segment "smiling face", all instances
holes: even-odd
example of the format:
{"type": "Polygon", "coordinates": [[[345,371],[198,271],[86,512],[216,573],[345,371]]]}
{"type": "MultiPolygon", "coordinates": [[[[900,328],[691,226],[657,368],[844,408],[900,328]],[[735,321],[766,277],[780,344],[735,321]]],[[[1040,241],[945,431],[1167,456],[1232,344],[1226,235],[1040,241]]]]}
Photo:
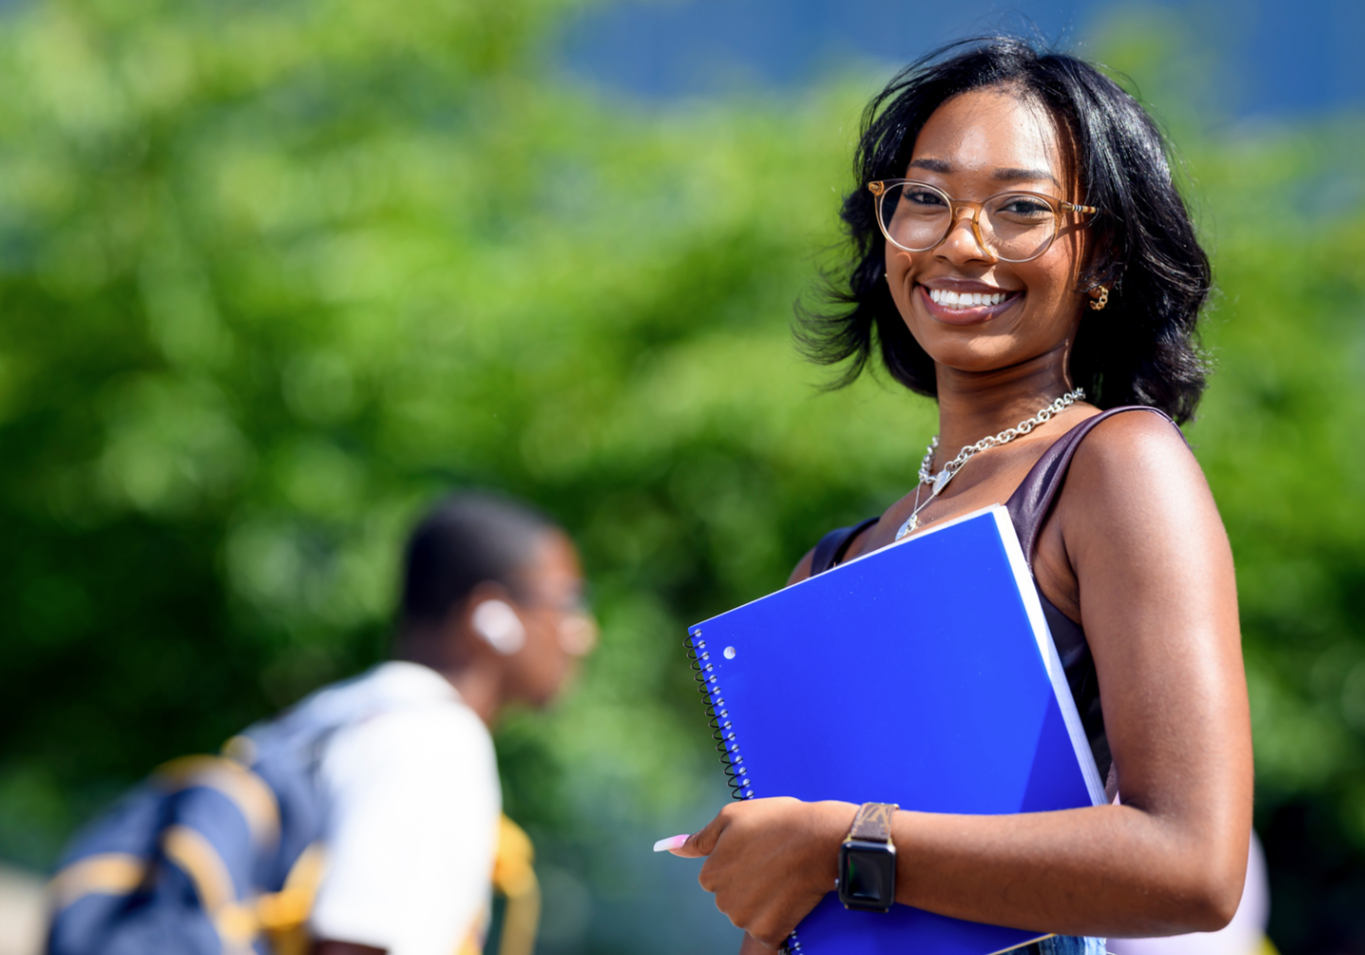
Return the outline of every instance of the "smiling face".
{"type": "MultiPolygon", "coordinates": [[[[940,382],[947,370],[977,373],[997,371],[1042,358],[1056,360],[1063,371],[1087,298],[1075,288],[1085,252],[1076,215],[1064,212],[1055,241],[1040,257],[1024,263],[1001,262],[977,243],[968,214],[962,213],[943,242],[925,252],[908,252],[886,242],[886,271],[893,298],[911,333],[938,365],[940,382]],[[963,308],[963,295],[971,295],[973,304],[963,308]]],[[[1080,202],[1055,124],[1044,108],[1001,88],[988,88],[958,95],[939,106],[920,131],[905,176],[931,184],[956,200],[979,202],[1004,191],[1015,189],[1080,202]]]]}

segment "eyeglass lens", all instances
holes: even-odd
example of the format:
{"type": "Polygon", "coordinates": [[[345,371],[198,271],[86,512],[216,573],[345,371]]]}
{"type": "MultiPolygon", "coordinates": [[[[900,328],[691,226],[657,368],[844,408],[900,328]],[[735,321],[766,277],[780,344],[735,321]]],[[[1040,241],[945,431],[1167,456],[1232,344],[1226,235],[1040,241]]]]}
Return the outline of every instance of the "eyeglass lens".
{"type": "MultiPolygon", "coordinates": [[[[1002,194],[986,200],[979,217],[980,231],[986,250],[999,259],[1018,262],[1030,260],[1044,252],[1056,233],[1057,219],[1051,207],[1039,197],[1027,194],[1002,194]]],[[[948,196],[926,185],[912,182],[893,185],[880,197],[879,206],[882,228],[892,242],[908,251],[919,252],[934,248],[948,235],[954,220],[948,196]]]]}

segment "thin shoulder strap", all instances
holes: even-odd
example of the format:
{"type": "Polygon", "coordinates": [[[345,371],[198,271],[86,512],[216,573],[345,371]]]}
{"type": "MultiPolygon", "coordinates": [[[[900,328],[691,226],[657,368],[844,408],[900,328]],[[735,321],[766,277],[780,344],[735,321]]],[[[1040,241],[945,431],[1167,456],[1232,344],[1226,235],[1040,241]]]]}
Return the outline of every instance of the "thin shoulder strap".
{"type": "Polygon", "coordinates": [[[838,528],[827,533],[815,547],[809,576],[814,576],[835,566],[843,557],[853,539],[864,529],[877,522],[880,518],[874,517],[850,527],[838,528]]]}
{"type": "Polygon", "coordinates": [[[1031,568],[1038,534],[1064,481],[1072,459],[1082,440],[1102,421],[1117,414],[1134,411],[1152,412],[1172,421],[1163,411],[1147,406],[1135,405],[1113,408],[1086,419],[1055,441],[1030,471],[1006,504],[1020,541],[1026,560],[1031,568]]]}

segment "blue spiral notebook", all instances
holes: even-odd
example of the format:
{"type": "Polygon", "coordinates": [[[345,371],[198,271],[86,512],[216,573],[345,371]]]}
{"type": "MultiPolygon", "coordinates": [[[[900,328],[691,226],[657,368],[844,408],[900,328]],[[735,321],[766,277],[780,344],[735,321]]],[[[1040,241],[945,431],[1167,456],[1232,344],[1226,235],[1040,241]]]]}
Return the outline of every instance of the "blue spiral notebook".
{"type": "MultiPolygon", "coordinates": [[[[996,505],[946,523],[689,628],[691,651],[740,798],[780,797],[897,803],[904,809],[961,814],[1006,814],[1080,807],[1105,803],[1104,790],[1008,511],[996,505]]],[[[1037,932],[958,920],[898,904],[887,914],[844,910],[832,892],[801,922],[788,947],[805,955],[990,955],[1045,937],[1037,932]]]]}

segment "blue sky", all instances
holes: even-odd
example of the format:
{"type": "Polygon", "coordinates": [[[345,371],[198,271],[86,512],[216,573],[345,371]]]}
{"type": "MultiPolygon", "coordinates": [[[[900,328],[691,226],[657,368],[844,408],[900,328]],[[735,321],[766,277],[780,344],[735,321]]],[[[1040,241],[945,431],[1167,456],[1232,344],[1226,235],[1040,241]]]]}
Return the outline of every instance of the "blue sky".
{"type": "Polygon", "coordinates": [[[1168,0],[1164,2],[1116,3],[1111,0],[1058,0],[1054,2],[970,0],[931,4],[915,0],[607,0],[570,23],[559,41],[559,56],[569,72],[609,91],[652,99],[715,95],[725,90],[794,91],[831,72],[848,70],[850,64],[898,65],[946,40],[999,29],[1032,33],[1084,53],[1098,40],[1120,36],[1135,24],[1181,48],[1187,64],[1204,75],[1204,92],[1224,119],[1283,118],[1365,110],[1365,0],[1168,0]]]}

